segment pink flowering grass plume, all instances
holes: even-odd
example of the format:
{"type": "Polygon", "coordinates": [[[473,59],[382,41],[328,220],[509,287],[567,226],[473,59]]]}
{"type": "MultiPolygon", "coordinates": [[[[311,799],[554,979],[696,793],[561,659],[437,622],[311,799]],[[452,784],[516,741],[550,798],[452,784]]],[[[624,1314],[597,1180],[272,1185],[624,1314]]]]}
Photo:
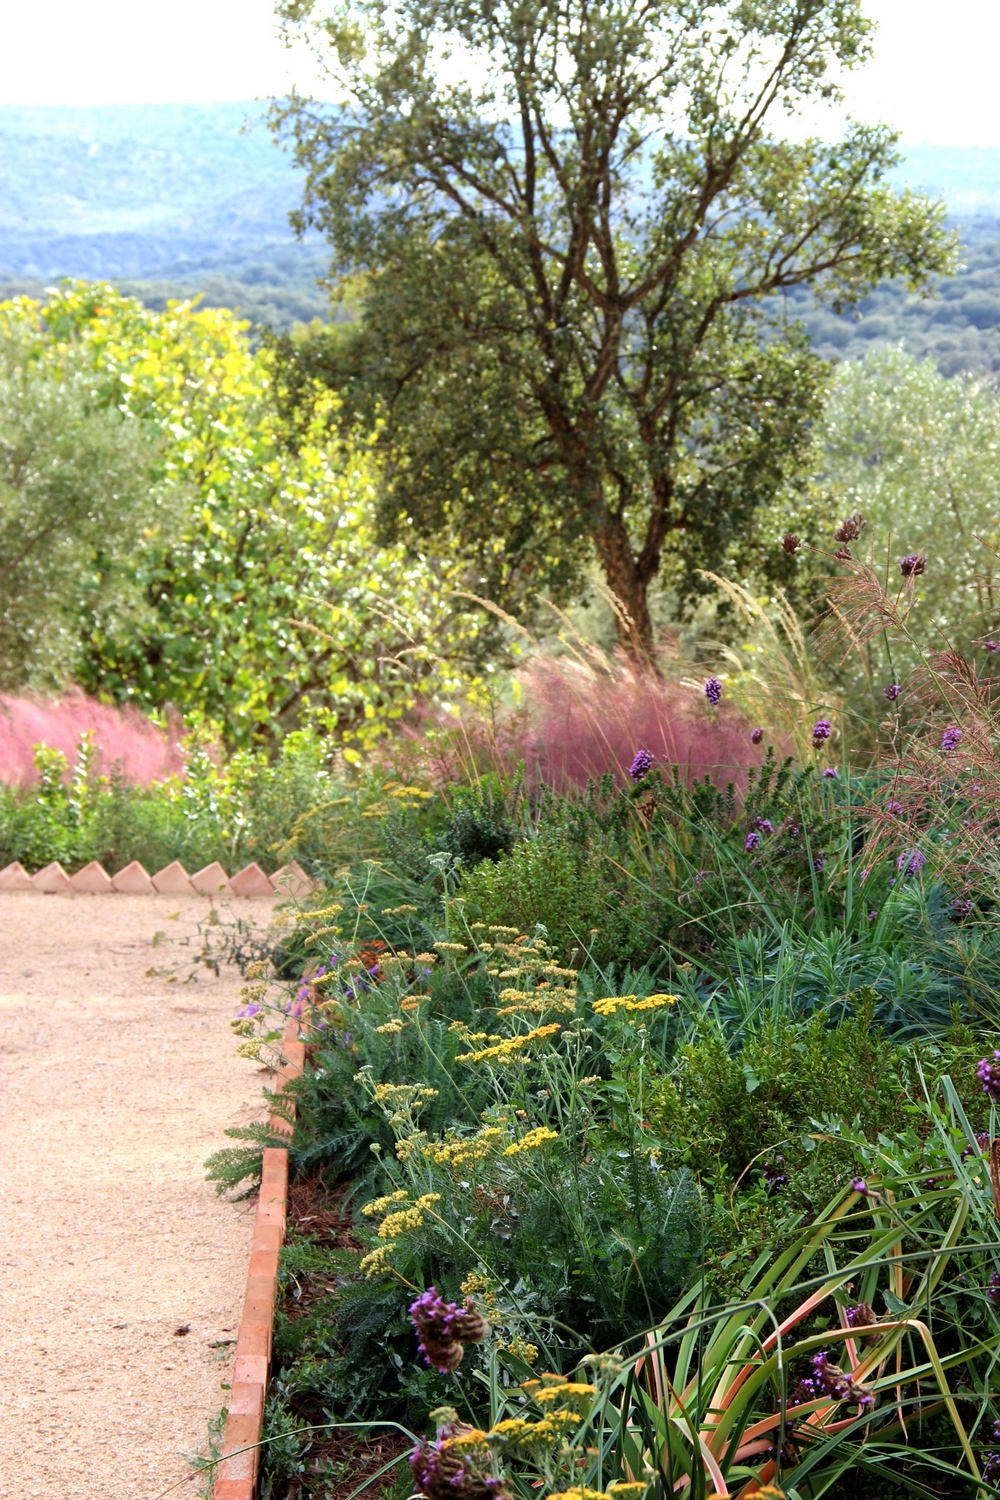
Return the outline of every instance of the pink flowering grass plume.
{"type": "Polygon", "coordinates": [[[185,761],[179,744],[182,727],[177,721],[167,730],[161,729],[133,708],[117,708],[97,702],[75,689],[58,699],[48,700],[0,695],[0,780],[12,785],[27,785],[37,779],[32,750],[40,743],[62,752],[71,768],[81,737],[89,731],[93,736],[97,769],[107,775],[117,762],[128,782],[146,786],[181,772],[185,761]]]}
{"type": "Polygon", "coordinates": [[[471,1298],[467,1298],[463,1306],[444,1302],[434,1286],[430,1286],[410,1305],[409,1313],[419,1340],[418,1347],[428,1365],[442,1372],[454,1371],[462,1361],[465,1343],[480,1343],[487,1333],[486,1321],[475,1307],[471,1298]]]}

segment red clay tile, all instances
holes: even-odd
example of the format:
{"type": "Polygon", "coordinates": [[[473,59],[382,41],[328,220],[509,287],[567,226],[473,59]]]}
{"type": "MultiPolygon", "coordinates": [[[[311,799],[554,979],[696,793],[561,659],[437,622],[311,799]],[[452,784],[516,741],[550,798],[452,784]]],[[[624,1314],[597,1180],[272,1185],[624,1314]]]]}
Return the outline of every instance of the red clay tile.
{"type": "Polygon", "coordinates": [[[0,892],[25,891],[34,891],[35,887],[20,862],[14,861],[6,866],[0,873],[0,892]]]}
{"type": "Polygon", "coordinates": [[[141,864],[137,861],[133,860],[115,875],[112,879],[112,886],[114,891],[123,894],[153,894],[155,889],[149,876],[141,864]]]}
{"type": "Polygon", "coordinates": [[[193,887],[190,879],[186,871],[179,861],[175,860],[151,877],[152,885],[158,894],[171,896],[188,895],[193,894],[193,887]]]}
{"type": "Polygon", "coordinates": [[[228,893],[231,889],[227,873],[220,863],[215,861],[197,871],[190,877],[191,883],[196,892],[205,895],[215,895],[223,893],[228,893]]]}
{"type": "Polygon", "coordinates": [[[91,861],[70,877],[70,884],[74,892],[78,894],[111,894],[113,889],[111,879],[101,865],[96,861],[91,861]]]}
{"type": "Polygon", "coordinates": [[[295,860],[280,867],[270,877],[271,885],[278,894],[295,898],[303,898],[319,887],[317,882],[310,879],[295,860]]]}
{"type": "Polygon", "coordinates": [[[230,884],[233,894],[239,897],[269,896],[273,894],[273,886],[264,872],[256,862],[251,862],[231,878],[230,884]]]}
{"type": "Polygon", "coordinates": [[[56,861],[49,864],[35,874],[31,879],[31,883],[35,890],[48,894],[63,894],[71,890],[70,880],[60,862],[56,861]]]}

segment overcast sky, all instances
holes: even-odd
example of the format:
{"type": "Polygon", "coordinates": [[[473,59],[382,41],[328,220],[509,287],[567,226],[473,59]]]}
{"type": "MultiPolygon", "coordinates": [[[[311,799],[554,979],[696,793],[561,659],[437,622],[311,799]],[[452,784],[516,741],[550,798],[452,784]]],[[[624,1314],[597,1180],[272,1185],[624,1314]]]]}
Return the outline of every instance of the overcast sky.
{"type": "MultiPolygon", "coordinates": [[[[306,60],[291,58],[275,38],[271,0],[172,0],[166,5],[147,0],[46,0],[33,4],[7,0],[0,51],[0,104],[77,104],[203,102],[252,99],[283,92],[293,80],[308,88],[312,80],[306,60]]],[[[1000,146],[1000,109],[996,78],[1000,39],[1000,2],[985,0],[868,0],[869,13],[880,23],[875,62],[850,82],[850,108],[862,118],[883,120],[902,130],[906,143],[1000,146]]]]}

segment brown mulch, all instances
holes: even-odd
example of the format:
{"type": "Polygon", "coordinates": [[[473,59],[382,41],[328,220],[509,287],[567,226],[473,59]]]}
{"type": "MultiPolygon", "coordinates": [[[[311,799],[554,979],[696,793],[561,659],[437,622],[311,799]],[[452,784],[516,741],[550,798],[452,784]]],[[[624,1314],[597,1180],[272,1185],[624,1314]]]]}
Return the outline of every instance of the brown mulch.
{"type": "Polygon", "coordinates": [[[288,1226],[300,1235],[313,1237],[327,1248],[360,1250],[364,1247],[355,1239],[351,1231],[352,1217],[349,1209],[342,1204],[350,1184],[342,1183],[332,1189],[327,1188],[320,1177],[314,1176],[297,1181],[289,1185],[287,1216],[288,1226]]]}
{"type": "Polygon", "coordinates": [[[368,1476],[373,1481],[358,1493],[355,1500],[380,1500],[385,1491],[393,1487],[399,1468],[375,1477],[390,1459],[404,1460],[413,1446],[403,1434],[391,1431],[365,1439],[359,1439],[350,1433],[332,1434],[329,1438],[315,1443],[309,1454],[310,1466],[315,1473],[329,1465],[337,1478],[327,1482],[328,1486],[321,1491],[324,1500],[346,1500],[368,1476]],[[338,1469],[343,1469],[343,1478],[338,1473],[338,1469]]]}

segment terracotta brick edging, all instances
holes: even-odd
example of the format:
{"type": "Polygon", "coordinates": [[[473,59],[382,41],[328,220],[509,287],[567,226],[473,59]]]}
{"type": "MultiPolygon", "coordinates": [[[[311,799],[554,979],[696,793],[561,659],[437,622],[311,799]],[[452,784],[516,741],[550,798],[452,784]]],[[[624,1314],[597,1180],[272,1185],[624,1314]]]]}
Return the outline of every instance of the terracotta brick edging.
{"type": "MultiPolygon", "coordinates": [[[[271,1353],[280,1251],[285,1235],[288,1179],[288,1150],[282,1146],[263,1150],[262,1178],[256,1214],[243,1309],[239,1326],[222,1452],[212,1491],[212,1500],[253,1500],[259,1464],[265,1397],[271,1353]]],[[[299,1021],[289,1020],[281,1045],[283,1063],[279,1070],[275,1092],[280,1092],[303,1072],[305,1048],[299,1037],[299,1021]]],[[[268,1122],[274,1134],[290,1134],[288,1122],[273,1113],[268,1122]]]]}

